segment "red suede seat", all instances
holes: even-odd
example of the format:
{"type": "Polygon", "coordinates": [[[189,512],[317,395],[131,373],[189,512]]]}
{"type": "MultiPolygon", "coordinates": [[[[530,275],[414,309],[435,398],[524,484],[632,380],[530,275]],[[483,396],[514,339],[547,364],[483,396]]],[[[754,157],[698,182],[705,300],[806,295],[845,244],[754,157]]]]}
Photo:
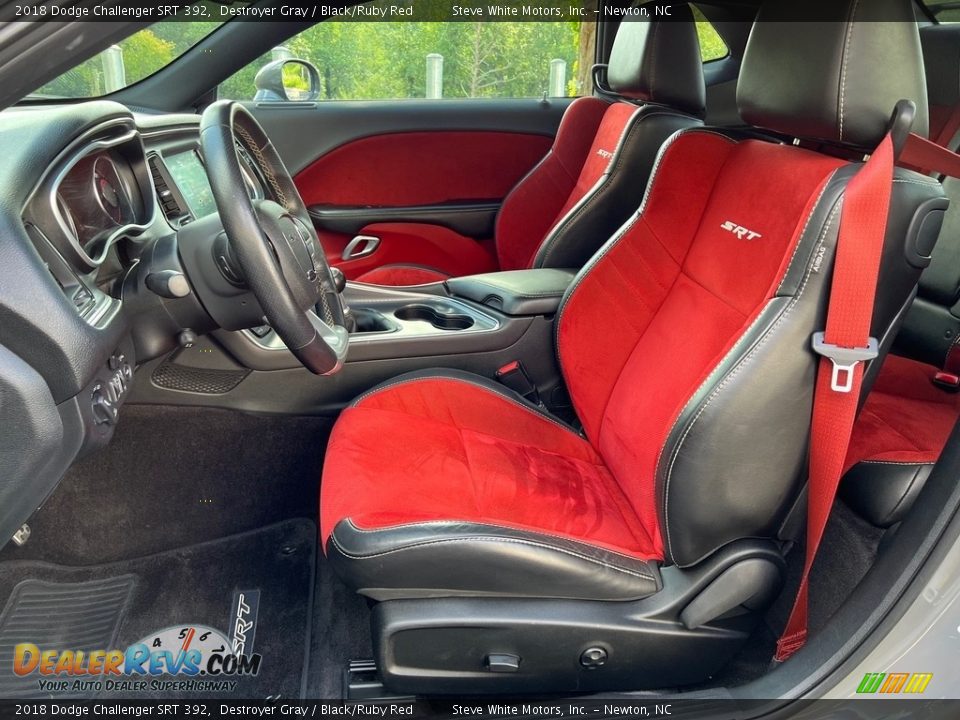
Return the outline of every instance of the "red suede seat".
{"type": "Polygon", "coordinates": [[[903,519],[929,476],[960,416],[960,394],[937,387],[932,381],[938,369],[934,366],[891,354],[882,367],[872,390],[858,416],[845,463],[841,495],[850,506],[874,525],[887,527],[903,519]]]}
{"type": "Polygon", "coordinates": [[[350,483],[334,483],[324,495],[320,530],[325,544],[338,520],[347,517],[362,530],[450,519],[526,530],[583,541],[640,558],[657,558],[660,554],[648,528],[644,527],[593,447],[573,430],[504,395],[461,378],[441,377],[412,379],[371,394],[344,411],[329,445],[328,477],[350,477],[350,483]],[[380,441],[375,451],[359,437],[374,437],[380,441]]]}
{"type": "MultiPolygon", "coordinates": [[[[749,343],[750,331],[788,295],[823,281],[820,276],[802,282],[795,262],[812,263],[810,221],[840,160],[797,148],[750,139],[737,140],[712,131],[685,130],[662,151],[660,166],[639,212],[579,276],[558,312],[557,351],[586,439],[522,403],[489,390],[479,376],[438,371],[430,377],[400,378],[368,393],[344,411],[333,430],[322,482],[322,534],[328,554],[369,559],[382,551],[347,547],[362,533],[365,542],[402,535],[424,523],[442,523],[452,536],[430,542],[465,545],[462,527],[474,537],[492,527],[524,531],[528,542],[557,538],[643,560],[689,562],[742,531],[742,515],[763,516],[783,502],[784,490],[771,482],[724,489],[727,513],[717,513],[718,504],[703,505],[695,514],[684,501],[682,525],[709,525],[708,545],[690,541],[696,534],[668,532],[679,516],[670,503],[659,509],[658,484],[677,496],[725,482],[724,464],[741,465],[746,461],[736,453],[715,464],[713,474],[691,469],[686,447],[700,440],[695,424],[710,406],[696,413],[699,386],[718,380],[718,365],[749,343]],[[743,240],[727,228],[733,216],[763,236],[763,243],[743,240]],[[777,197],[777,213],[768,212],[762,197],[777,197]]],[[[776,476],[790,486],[803,459],[804,442],[797,440],[788,457],[757,457],[751,476],[776,476]]],[[[755,414],[763,407],[779,416],[784,408],[781,394],[752,390],[744,396],[755,414]]],[[[779,373],[804,377],[812,361],[809,353],[774,360],[779,373]]],[[[786,432],[803,437],[809,421],[800,411],[780,417],[787,431],[765,424],[774,437],[786,432]]],[[[755,439],[762,430],[736,421],[727,431],[730,443],[746,431],[755,439]]],[[[491,571],[497,563],[483,557],[474,563],[491,571]]],[[[796,402],[810,404],[809,388],[796,402]]],[[[831,225],[836,213],[817,216],[831,225]]]]}
{"type": "Polygon", "coordinates": [[[845,472],[858,463],[933,464],[938,459],[960,414],[960,394],[949,392],[935,386],[932,380],[937,371],[936,367],[891,354],[885,362],[869,395],[858,417],[845,465],[845,472]]]}

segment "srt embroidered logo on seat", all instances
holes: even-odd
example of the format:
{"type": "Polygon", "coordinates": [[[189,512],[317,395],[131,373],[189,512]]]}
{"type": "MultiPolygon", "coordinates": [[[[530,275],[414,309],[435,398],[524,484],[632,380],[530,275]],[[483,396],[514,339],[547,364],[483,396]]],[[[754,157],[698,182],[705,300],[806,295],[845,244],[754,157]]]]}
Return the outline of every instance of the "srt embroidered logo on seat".
{"type": "Polygon", "coordinates": [[[605,159],[609,159],[613,157],[613,153],[607,150],[603,149],[598,149],[597,154],[605,159]]]}
{"type": "Polygon", "coordinates": [[[730,221],[722,223],[721,228],[736,235],[740,240],[754,240],[762,237],[761,234],[730,221]]]}

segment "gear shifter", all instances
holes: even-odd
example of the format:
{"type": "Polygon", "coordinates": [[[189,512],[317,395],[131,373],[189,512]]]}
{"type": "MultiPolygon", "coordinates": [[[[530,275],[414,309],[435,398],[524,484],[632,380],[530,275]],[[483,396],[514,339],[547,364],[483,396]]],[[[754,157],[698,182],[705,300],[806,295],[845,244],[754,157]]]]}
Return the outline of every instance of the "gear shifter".
{"type": "Polygon", "coordinates": [[[339,296],[342,293],[346,285],[346,277],[342,270],[336,267],[330,267],[331,277],[333,281],[335,290],[339,296]]]}
{"type": "Polygon", "coordinates": [[[336,267],[330,267],[330,272],[332,281],[343,311],[346,329],[351,333],[357,331],[357,322],[355,317],[351,310],[343,299],[342,294],[346,284],[346,277],[342,270],[336,267]]]}

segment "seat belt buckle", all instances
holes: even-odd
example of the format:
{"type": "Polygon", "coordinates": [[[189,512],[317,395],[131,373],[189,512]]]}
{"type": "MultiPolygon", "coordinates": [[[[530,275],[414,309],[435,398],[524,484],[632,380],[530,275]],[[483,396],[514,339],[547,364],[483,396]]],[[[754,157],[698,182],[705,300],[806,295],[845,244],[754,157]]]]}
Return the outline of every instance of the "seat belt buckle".
{"type": "Polygon", "coordinates": [[[496,379],[502,384],[526,398],[535,404],[540,405],[539,393],[536,386],[533,384],[520,361],[516,360],[508,363],[496,371],[496,379]]]}
{"type": "Polygon", "coordinates": [[[830,360],[832,364],[831,389],[839,393],[848,393],[852,391],[854,382],[854,372],[858,364],[877,358],[879,351],[878,341],[872,337],[868,338],[868,347],[848,348],[824,342],[825,333],[818,332],[813,334],[812,343],[813,349],[817,354],[830,360]]]}

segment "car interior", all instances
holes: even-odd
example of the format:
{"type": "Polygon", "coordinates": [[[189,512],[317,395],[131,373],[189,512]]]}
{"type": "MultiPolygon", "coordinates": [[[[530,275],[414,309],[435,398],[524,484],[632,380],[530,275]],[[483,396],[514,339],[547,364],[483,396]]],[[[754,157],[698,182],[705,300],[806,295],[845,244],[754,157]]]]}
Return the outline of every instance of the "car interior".
{"type": "Polygon", "coordinates": [[[960,314],[960,181],[905,147],[909,132],[948,155],[960,148],[960,29],[917,0],[797,4],[794,0],[708,0],[691,4],[658,2],[671,18],[598,22],[592,86],[575,98],[280,102],[218,98],[219,83],[313,23],[227,21],[158,72],[105,96],[74,101],[26,94],[139,28],[98,23],[66,50],[70,24],[0,27],[0,77],[12,71],[0,124],[0,538],[0,697],[47,698],[36,678],[6,672],[18,642],[48,648],[121,649],[141,639],[166,649],[165,629],[193,623],[232,643],[236,598],[256,597],[256,629],[244,641],[263,658],[258,671],[206,697],[377,699],[635,692],[646,697],[800,698],[861,657],[909,602],[959,505],[960,314]],[[864,300],[870,352],[835,341],[840,307],[864,300]],[[813,482],[821,447],[835,450],[836,499],[813,482]],[[697,27],[706,21],[722,36],[727,56],[704,63],[697,27]],[[831,393],[849,409],[850,437],[818,419],[831,393]],[[875,258],[854,244],[876,225],[875,258]],[[870,182],[883,203],[864,202],[870,182]]]}

